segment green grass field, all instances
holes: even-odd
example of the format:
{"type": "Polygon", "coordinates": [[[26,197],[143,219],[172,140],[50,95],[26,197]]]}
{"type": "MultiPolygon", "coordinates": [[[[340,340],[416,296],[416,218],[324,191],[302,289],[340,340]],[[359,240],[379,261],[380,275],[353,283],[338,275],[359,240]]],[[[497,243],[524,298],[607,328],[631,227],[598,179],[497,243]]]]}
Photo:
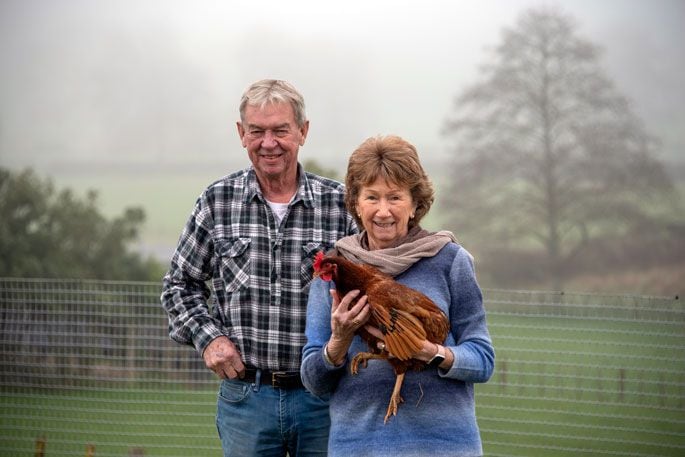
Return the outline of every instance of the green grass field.
{"type": "Polygon", "coordinates": [[[685,335],[681,322],[672,324],[637,321],[613,321],[580,317],[539,317],[490,314],[490,325],[497,353],[497,371],[488,384],[477,387],[477,404],[481,429],[487,456],[586,456],[605,455],[638,456],[680,456],[685,450],[685,359],[671,352],[682,348],[685,335]]]}
{"type": "MultiPolygon", "coordinates": [[[[496,309],[489,313],[490,326],[497,353],[496,373],[489,383],[476,386],[478,415],[486,456],[682,456],[685,452],[685,359],[682,351],[685,341],[685,328],[681,319],[676,324],[660,318],[627,318],[622,314],[608,317],[592,316],[516,314],[496,309]]],[[[101,390],[95,382],[92,389],[61,389],[53,391],[19,388],[4,389],[0,394],[1,424],[0,457],[31,456],[36,437],[43,435],[47,441],[47,457],[84,455],[86,443],[95,444],[96,456],[126,456],[133,447],[145,448],[145,457],[165,457],[220,456],[214,423],[216,391],[206,387],[198,391],[177,389],[154,390],[141,388],[101,390]]]]}
{"type": "Polygon", "coordinates": [[[46,457],[61,456],[83,456],[87,444],[95,444],[96,456],[128,456],[131,449],[138,447],[145,449],[145,456],[220,456],[220,446],[214,424],[216,392],[180,390],[163,391],[135,390],[80,390],[65,392],[40,392],[20,389],[2,393],[2,424],[3,436],[0,441],[0,456],[13,457],[24,455],[31,456],[35,440],[40,436],[46,437],[46,457]]]}

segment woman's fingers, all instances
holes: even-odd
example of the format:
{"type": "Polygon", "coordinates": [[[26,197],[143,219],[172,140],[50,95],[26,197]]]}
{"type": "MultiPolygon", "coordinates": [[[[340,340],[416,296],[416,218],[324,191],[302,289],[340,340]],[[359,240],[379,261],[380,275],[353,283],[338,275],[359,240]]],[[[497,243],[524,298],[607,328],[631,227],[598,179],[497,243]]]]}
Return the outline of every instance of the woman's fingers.
{"type": "Polygon", "coordinates": [[[361,292],[358,290],[354,290],[349,292],[341,299],[336,289],[331,289],[330,292],[332,296],[333,300],[333,304],[332,309],[333,312],[345,312],[349,311],[350,305],[359,294],[361,292]]]}
{"type": "Polygon", "coordinates": [[[384,336],[380,329],[377,328],[370,325],[365,325],[364,327],[367,332],[368,332],[377,338],[381,340],[384,340],[384,336]]]}
{"type": "Polygon", "coordinates": [[[329,292],[331,294],[332,300],[332,312],[336,311],[340,303],[340,299],[336,289],[330,289],[329,292]]]}
{"type": "Polygon", "coordinates": [[[368,298],[365,294],[354,304],[350,310],[350,312],[355,318],[357,320],[362,323],[366,322],[368,318],[370,312],[370,308],[367,303],[368,298]]]}
{"type": "Polygon", "coordinates": [[[360,293],[359,289],[348,292],[341,300],[337,291],[331,288],[330,292],[333,300],[331,315],[331,326],[333,334],[339,336],[352,334],[363,325],[368,320],[369,314],[366,294],[357,300],[360,293]]]}

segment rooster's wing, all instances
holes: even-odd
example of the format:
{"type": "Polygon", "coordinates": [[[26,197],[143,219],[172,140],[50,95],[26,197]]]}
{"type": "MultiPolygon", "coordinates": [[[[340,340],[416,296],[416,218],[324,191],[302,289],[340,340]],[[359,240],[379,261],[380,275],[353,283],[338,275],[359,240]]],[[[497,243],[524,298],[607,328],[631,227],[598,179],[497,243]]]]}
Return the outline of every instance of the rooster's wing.
{"type": "Polygon", "coordinates": [[[424,339],[440,344],[446,337],[448,330],[448,324],[446,316],[430,299],[421,293],[392,280],[373,282],[366,291],[372,314],[370,324],[378,327],[383,333],[387,350],[394,356],[401,360],[407,360],[421,349],[421,344],[424,339]]]}

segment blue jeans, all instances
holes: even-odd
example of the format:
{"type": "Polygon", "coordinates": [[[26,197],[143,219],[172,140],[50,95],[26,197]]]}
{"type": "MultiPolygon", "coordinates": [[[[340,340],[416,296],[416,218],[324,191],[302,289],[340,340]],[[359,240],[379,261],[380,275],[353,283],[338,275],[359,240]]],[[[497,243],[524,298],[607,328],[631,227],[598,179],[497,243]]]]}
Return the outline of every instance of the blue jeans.
{"type": "Polygon", "coordinates": [[[223,380],[219,391],[216,423],[223,450],[224,457],[285,457],[287,452],[290,457],[326,456],[330,424],[328,400],[316,397],[303,388],[291,389],[274,388],[268,385],[258,385],[236,380],[223,380]]]}

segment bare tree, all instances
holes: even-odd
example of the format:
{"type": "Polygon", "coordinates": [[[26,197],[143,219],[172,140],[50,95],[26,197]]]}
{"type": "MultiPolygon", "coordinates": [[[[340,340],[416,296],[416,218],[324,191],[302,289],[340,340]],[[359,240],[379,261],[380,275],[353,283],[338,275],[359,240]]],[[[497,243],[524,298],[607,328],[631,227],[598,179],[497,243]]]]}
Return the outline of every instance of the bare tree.
{"type": "Polygon", "coordinates": [[[499,249],[544,249],[546,259],[541,269],[557,289],[562,286],[566,266],[593,239],[625,235],[632,223],[653,216],[655,204],[663,206],[664,197],[673,196],[673,185],[656,156],[656,142],[647,134],[641,121],[633,114],[629,103],[604,74],[599,62],[600,48],[577,36],[575,21],[557,10],[543,8],[524,11],[514,28],[504,30],[501,44],[494,49],[492,61],[481,69],[482,81],[468,88],[455,99],[454,110],[448,118],[443,134],[454,141],[449,192],[443,192],[442,203],[451,216],[447,223],[463,236],[467,235],[482,247],[486,243],[499,249]]]}

